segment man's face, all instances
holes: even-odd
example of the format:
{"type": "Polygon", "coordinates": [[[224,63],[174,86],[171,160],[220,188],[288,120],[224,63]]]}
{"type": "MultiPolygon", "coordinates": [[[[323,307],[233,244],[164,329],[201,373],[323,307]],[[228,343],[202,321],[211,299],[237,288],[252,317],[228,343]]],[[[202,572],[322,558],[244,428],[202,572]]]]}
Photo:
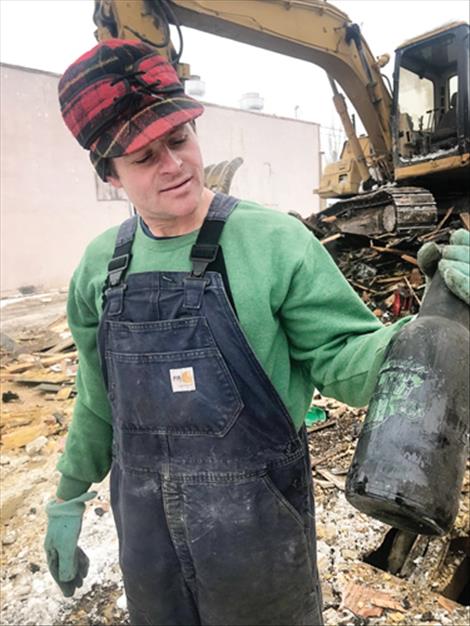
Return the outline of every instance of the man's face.
{"type": "Polygon", "coordinates": [[[116,187],[124,188],[130,200],[134,205],[137,211],[152,230],[159,232],[162,226],[166,234],[180,234],[200,225],[193,225],[194,219],[204,201],[204,175],[202,159],[196,134],[190,124],[184,124],[161,138],[154,141],[135,153],[113,159],[115,175],[109,176],[108,181],[116,187]]]}

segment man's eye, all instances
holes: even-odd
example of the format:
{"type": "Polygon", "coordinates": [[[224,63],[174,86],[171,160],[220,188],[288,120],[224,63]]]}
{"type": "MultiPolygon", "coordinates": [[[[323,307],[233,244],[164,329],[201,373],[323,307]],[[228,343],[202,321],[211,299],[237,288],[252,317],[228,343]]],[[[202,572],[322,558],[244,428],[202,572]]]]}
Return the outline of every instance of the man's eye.
{"type": "Polygon", "coordinates": [[[175,137],[171,138],[170,142],[170,145],[177,145],[181,144],[185,142],[187,138],[187,134],[183,136],[175,137]]]}
{"type": "Polygon", "coordinates": [[[133,162],[136,164],[141,164],[147,162],[150,158],[150,154],[146,154],[146,155],[139,159],[133,162]]]}

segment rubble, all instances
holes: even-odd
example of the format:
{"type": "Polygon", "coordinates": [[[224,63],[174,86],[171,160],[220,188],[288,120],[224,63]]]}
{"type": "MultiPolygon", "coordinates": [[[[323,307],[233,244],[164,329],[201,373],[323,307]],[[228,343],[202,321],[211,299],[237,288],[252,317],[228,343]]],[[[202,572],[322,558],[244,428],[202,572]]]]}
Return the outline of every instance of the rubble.
{"type": "MultiPolygon", "coordinates": [[[[17,303],[13,303],[16,328],[10,323],[8,331],[22,350],[13,355],[3,350],[0,378],[19,399],[2,404],[1,431],[1,563],[0,595],[2,610],[0,623],[7,625],[55,625],[123,626],[127,624],[126,605],[118,562],[117,539],[109,503],[108,480],[95,487],[100,495],[87,506],[80,543],[90,558],[90,572],[83,585],[71,599],[64,598],[48,572],[42,546],[46,525],[44,506],[53,494],[58,475],[55,470],[72,412],[77,355],[69,341],[64,345],[65,321],[53,298],[47,305],[37,298],[37,306],[45,316],[45,323],[39,315],[35,326],[22,327],[17,303]],[[57,393],[40,391],[43,383],[60,386],[57,393]],[[61,383],[52,382],[50,376],[61,376],[61,383]],[[49,352],[59,345],[61,351],[49,352]],[[49,306],[56,315],[48,315],[49,306]]],[[[394,624],[432,626],[459,626],[470,622],[470,607],[461,605],[469,575],[465,573],[470,521],[469,503],[470,481],[466,474],[461,505],[454,530],[445,538],[411,537],[408,542],[393,529],[356,511],[344,498],[344,481],[365,414],[365,409],[353,409],[341,403],[316,395],[313,404],[325,414],[324,421],[313,423],[307,430],[315,486],[318,557],[324,604],[324,619],[327,626],[373,626],[394,624]]],[[[31,303],[25,309],[29,320],[34,313],[31,303]]]]}
{"type": "Polygon", "coordinates": [[[16,540],[17,538],[17,534],[15,530],[8,532],[3,536],[2,540],[2,544],[5,545],[9,545],[13,544],[16,540]]]}
{"type": "Polygon", "coordinates": [[[369,308],[384,322],[390,322],[406,315],[418,313],[425,287],[425,279],[417,267],[417,252],[424,243],[433,241],[439,244],[447,243],[451,232],[463,227],[470,231],[470,214],[450,207],[434,227],[422,229],[412,228],[396,233],[387,233],[373,237],[345,232],[335,224],[335,215],[312,215],[307,220],[299,219],[317,235],[336,261],[339,267],[350,283],[369,308]]]}
{"type": "Polygon", "coordinates": [[[33,456],[41,452],[48,442],[48,438],[42,435],[37,438],[26,445],[25,448],[26,453],[30,456],[33,456]]]}

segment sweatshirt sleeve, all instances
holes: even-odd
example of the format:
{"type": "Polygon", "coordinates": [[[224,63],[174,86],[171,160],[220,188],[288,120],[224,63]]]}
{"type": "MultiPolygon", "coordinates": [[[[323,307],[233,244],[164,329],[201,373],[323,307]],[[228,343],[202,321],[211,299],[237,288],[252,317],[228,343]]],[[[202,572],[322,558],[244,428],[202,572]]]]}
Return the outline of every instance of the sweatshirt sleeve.
{"type": "Polygon", "coordinates": [[[320,242],[314,237],[310,237],[297,268],[292,277],[288,294],[281,308],[281,319],[290,344],[291,358],[302,363],[316,388],[324,395],[335,398],[352,406],[363,406],[367,404],[372,394],[387,346],[402,326],[410,321],[410,316],[387,326],[383,325],[365,305],[349,284],[320,242]]]}
{"type": "Polygon", "coordinates": [[[87,491],[91,483],[100,482],[107,475],[111,464],[112,432],[111,413],[100,365],[97,347],[97,332],[99,321],[99,313],[92,298],[85,298],[79,289],[77,277],[78,269],[71,283],[68,297],[67,310],[69,325],[79,353],[79,369],[76,382],[77,396],[72,419],[67,438],[64,452],[59,460],[57,468],[62,475],[57,492],[57,497],[67,500],[77,496],[87,491]]]}

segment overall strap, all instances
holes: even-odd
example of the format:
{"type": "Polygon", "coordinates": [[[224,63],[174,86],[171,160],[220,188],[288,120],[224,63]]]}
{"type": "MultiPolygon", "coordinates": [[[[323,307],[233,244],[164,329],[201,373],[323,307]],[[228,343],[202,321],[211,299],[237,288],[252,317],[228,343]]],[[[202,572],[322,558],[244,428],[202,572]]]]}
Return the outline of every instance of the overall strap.
{"type": "Polygon", "coordinates": [[[108,290],[119,286],[122,282],[126,271],[130,263],[132,247],[137,227],[138,220],[138,216],[136,215],[122,222],[117,235],[115,247],[112,259],[108,264],[107,275],[103,288],[103,308],[106,301],[106,294],[108,290]]]}
{"type": "Polygon", "coordinates": [[[219,244],[220,239],[225,223],[239,201],[237,198],[217,192],[214,197],[209,208],[208,213],[201,227],[196,241],[191,250],[190,257],[192,264],[192,269],[191,276],[194,278],[202,278],[206,271],[212,271],[220,273],[222,278],[227,296],[234,309],[235,307],[230,287],[222,250],[219,244]]]}
{"type": "Polygon", "coordinates": [[[191,250],[190,257],[192,264],[192,276],[198,278],[202,277],[207,270],[220,271],[213,266],[221,250],[219,244],[220,237],[225,224],[229,216],[240,200],[233,197],[217,192],[214,197],[211,203],[206,217],[200,229],[197,239],[191,250]]]}

